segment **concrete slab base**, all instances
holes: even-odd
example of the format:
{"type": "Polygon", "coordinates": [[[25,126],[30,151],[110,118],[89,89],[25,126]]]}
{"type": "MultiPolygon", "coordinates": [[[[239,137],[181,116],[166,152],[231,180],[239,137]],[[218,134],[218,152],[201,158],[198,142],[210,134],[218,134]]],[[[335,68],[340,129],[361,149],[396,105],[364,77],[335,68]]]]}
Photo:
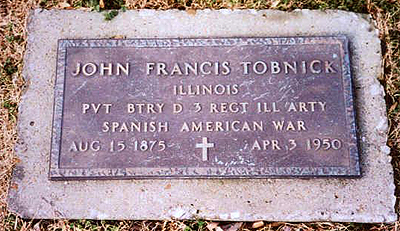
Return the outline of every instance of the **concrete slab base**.
{"type": "Polygon", "coordinates": [[[16,150],[20,162],[15,169],[9,196],[9,208],[26,218],[117,219],[196,219],[228,220],[311,221],[373,222],[394,222],[397,216],[394,210],[395,199],[392,167],[390,163],[389,149],[386,145],[388,124],[384,99],[384,91],[377,78],[381,71],[381,46],[374,25],[367,16],[341,11],[314,11],[304,10],[291,12],[243,10],[204,10],[191,14],[181,11],[158,11],[150,10],[121,12],[113,21],[105,21],[102,13],[78,11],[45,10],[39,9],[31,12],[28,24],[28,42],[25,60],[24,75],[28,87],[22,98],[18,125],[19,139],[16,150]],[[174,180],[52,181],[48,180],[54,86],[56,62],[57,40],[63,38],[100,38],[123,37],[130,38],[179,37],[280,36],[317,36],[345,34],[350,40],[352,74],[354,79],[357,115],[361,148],[362,177],[355,179],[286,179],[174,180]]]}

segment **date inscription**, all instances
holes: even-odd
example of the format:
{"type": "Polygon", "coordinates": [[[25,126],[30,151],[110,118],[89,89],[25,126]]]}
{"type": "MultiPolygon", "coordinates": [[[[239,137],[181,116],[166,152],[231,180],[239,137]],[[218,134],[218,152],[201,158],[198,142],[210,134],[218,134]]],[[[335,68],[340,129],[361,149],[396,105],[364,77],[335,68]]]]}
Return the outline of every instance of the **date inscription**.
{"type": "Polygon", "coordinates": [[[50,170],[49,175],[51,180],[88,179],[172,178],[244,178],[289,177],[355,177],[360,175],[348,49],[348,42],[345,36],[329,37],[181,39],[71,40],[59,40],[50,170]]]}

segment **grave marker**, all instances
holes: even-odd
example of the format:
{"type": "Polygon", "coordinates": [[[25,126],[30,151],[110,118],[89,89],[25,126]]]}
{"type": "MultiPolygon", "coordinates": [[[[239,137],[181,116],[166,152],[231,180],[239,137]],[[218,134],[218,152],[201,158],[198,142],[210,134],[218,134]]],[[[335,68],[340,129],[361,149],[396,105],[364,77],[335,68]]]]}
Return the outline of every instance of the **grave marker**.
{"type": "Polygon", "coordinates": [[[60,40],[58,46],[58,59],[52,141],[50,178],[55,180],[78,179],[123,179],[147,177],[156,178],[249,178],[331,176],[360,176],[353,104],[352,82],[349,64],[348,42],[345,36],[305,37],[248,38],[242,37],[195,39],[110,39],[60,40]]]}
{"type": "MultiPolygon", "coordinates": [[[[368,16],[343,11],[294,11],[294,12],[240,10],[196,11],[195,15],[181,11],[129,11],[121,13],[111,21],[104,21],[104,16],[96,12],[74,11],[74,10],[33,10],[28,21],[28,41],[24,63],[24,78],[28,83],[19,107],[18,136],[20,137],[15,151],[20,161],[15,167],[8,198],[9,208],[25,218],[69,218],[69,219],[143,219],[155,220],[177,218],[177,219],[246,220],[246,221],[268,220],[268,221],[396,222],[393,174],[389,149],[386,145],[388,128],[383,88],[377,78],[381,73],[381,50],[378,33],[368,16]],[[261,81],[260,76],[273,76],[271,66],[277,72],[277,64],[271,62],[281,62],[278,81],[292,80],[301,75],[302,69],[294,73],[293,61],[305,59],[310,64],[314,59],[307,59],[307,53],[293,52],[293,60],[278,60],[280,54],[284,54],[286,48],[296,51],[301,45],[263,46],[267,54],[275,60],[246,59],[246,55],[221,56],[229,46],[224,38],[311,38],[324,44],[324,41],[336,41],[339,47],[333,47],[327,42],[323,46],[332,48],[315,50],[309,58],[319,55],[319,61],[307,66],[310,74],[297,80],[310,80],[308,85],[300,82],[292,97],[303,94],[302,100],[286,100],[290,102],[299,102],[290,107],[303,111],[292,118],[278,99],[258,101],[266,81],[261,81]],[[87,149],[77,143],[75,147],[62,142],[88,141],[89,138],[98,137],[109,149],[112,140],[109,139],[112,129],[116,129],[112,136],[119,139],[112,146],[116,153],[123,145],[117,142],[131,134],[125,131],[120,122],[133,121],[133,118],[148,119],[170,122],[169,132],[165,132],[163,139],[180,141],[173,145],[182,144],[183,152],[176,146],[167,147],[173,143],[165,142],[165,152],[152,156],[146,153],[130,162],[130,156],[123,152],[121,156],[101,154],[99,159],[78,152],[68,156],[68,147],[74,151],[87,149]],[[253,140],[247,145],[263,148],[261,140],[299,140],[296,148],[307,147],[307,139],[321,138],[320,147],[339,146],[333,139],[341,139],[343,148],[329,151],[336,158],[329,160],[324,150],[303,152],[312,156],[303,159],[281,160],[289,166],[303,165],[303,170],[321,162],[332,167],[350,166],[344,171],[333,171],[335,177],[309,177],[317,174],[308,174],[306,179],[295,177],[300,174],[289,174],[284,168],[279,175],[293,178],[256,178],[259,170],[273,165],[271,161],[265,161],[263,154],[273,152],[255,151],[249,153],[241,140],[253,140]],[[219,132],[181,132],[184,121],[237,121],[251,118],[254,122],[260,119],[268,124],[268,131],[275,131],[274,121],[295,121],[286,127],[300,131],[271,132],[271,137],[261,137],[261,131],[219,132]],[[224,86],[243,83],[247,75],[249,80],[260,81],[246,84],[260,94],[254,97],[245,94],[244,87],[238,87],[238,94],[231,94],[230,97],[188,96],[188,85],[222,85],[224,86]],[[55,144],[60,144],[61,158],[58,166],[65,172],[77,166],[90,169],[92,166],[111,169],[134,168],[134,171],[142,174],[140,178],[122,176],[110,179],[110,174],[90,172],[86,179],[81,171],[62,176],[50,173],[50,159],[54,171],[55,144]],[[118,45],[118,42],[142,41],[164,47],[163,49],[153,48],[151,61],[140,48],[133,55],[122,47],[116,52],[106,47],[118,45]],[[203,179],[184,171],[186,165],[196,170],[202,167],[234,173],[229,164],[236,165],[236,174],[222,179],[221,174],[205,174],[203,179]],[[198,53],[193,52],[197,46],[183,47],[187,53],[169,45],[168,41],[178,41],[178,45],[189,42],[219,41],[217,45],[209,48],[202,47],[198,53]],[[180,64],[193,58],[191,63],[198,62],[199,82],[188,83],[194,76],[194,65],[187,68],[191,76],[184,76],[186,70],[180,64]],[[230,147],[224,155],[237,158],[223,168],[217,167],[224,147],[230,147]],[[161,174],[149,174],[151,166],[177,166],[161,174]],[[359,156],[346,151],[351,143],[355,147],[354,133],[359,140],[359,156]],[[57,53],[60,44],[72,41],[65,55],[57,53]],[[153,161],[167,152],[176,162],[153,161]],[[98,40],[98,46],[89,52],[81,46],[98,40]],[[350,72],[354,83],[353,99],[350,93],[350,84],[346,84],[350,72]],[[57,113],[63,111],[65,121],[57,124],[57,113]],[[56,58],[66,57],[66,71],[56,58]],[[345,55],[347,45],[339,46],[347,38],[350,56],[345,55]],[[237,157],[251,157],[262,162],[251,162],[237,157]],[[356,112],[357,133],[354,132],[353,111],[356,112]],[[344,81],[343,88],[334,84],[339,77],[344,81]],[[65,87],[65,98],[59,96],[61,86],[65,87]],[[309,101],[305,89],[314,89],[309,101]],[[332,80],[331,84],[321,84],[317,80],[332,80]],[[57,132],[62,131],[61,143],[57,141],[57,132]],[[59,77],[67,73],[65,85],[59,77]],[[342,61],[332,62],[335,53],[342,61]],[[179,61],[179,67],[170,66],[169,63],[179,61]],[[229,61],[230,75],[223,61],[229,61]],[[118,122],[104,127],[104,121],[118,122]],[[257,171],[247,169],[253,163],[257,171]],[[112,39],[114,36],[127,38],[125,40],[112,39]],[[136,79],[127,81],[141,70],[136,79]],[[141,83],[140,87],[131,86],[130,83],[141,83]],[[134,56],[143,58],[131,63],[134,56]],[[186,55],[188,58],[181,60],[174,59],[186,55]],[[200,103],[188,108],[187,103],[200,103]],[[158,57],[155,49],[163,50],[158,57]],[[291,75],[285,76],[285,66],[291,75]],[[200,73],[200,64],[203,63],[203,73],[200,73]],[[174,84],[179,95],[174,95],[174,84]],[[257,102],[262,113],[257,113],[257,102]],[[93,59],[78,59],[80,57],[92,57],[93,59]],[[177,178],[168,178],[173,172],[177,178]],[[216,61],[220,62],[219,68],[215,68],[216,61]],[[329,136],[332,142],[323,141],[329,136]],[[134,164],[141,162],[142,169],[134,164]],[[208,156],[203,158],[203,148],[208,156]],[[354,98],[354,110],[350,110],[354,98]],[[326,124],[318,129],[318,123],[326,124]],[[309,113],[314,105],[314,114],[309,113]]],[[[97,151],[100,142],[90,142],[89,148],[97,151]]],[[[276,88],[271,98],[285,95],[276,88]]],[[[146,133],[141,138],[150,138],[156,133],[146,133]]],[[[211,88],[211,91],[219,92],[223,87],[211,88]]],[[[256,57],[257,51],[244,53],[256,57]]],[[[328,171],[321,171],[322,175],[333,175],[328,171]]],[[[210,123],[210,130],[220,126],[210,123]]],[[[284,96],[290,99],[291,90],[284,96]]],[[[316,49],[315,43],[307,49],[316,49]]],[[[270,148],[275,144],[265,142],[270,148]]],[[[197,91],[197,86],[189,91],[197,91]]],[[[277,157],[285,152],[277,152],[277,157]]],[[[318,173],[319,171],[309,171],[308,173],[318,173]]]]}

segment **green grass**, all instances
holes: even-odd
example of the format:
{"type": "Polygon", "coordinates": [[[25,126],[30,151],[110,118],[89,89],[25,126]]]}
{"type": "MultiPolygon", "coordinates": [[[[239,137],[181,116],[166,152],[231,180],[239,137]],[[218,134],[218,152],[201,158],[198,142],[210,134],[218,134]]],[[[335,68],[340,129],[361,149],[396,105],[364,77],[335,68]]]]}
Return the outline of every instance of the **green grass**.
{"type": "Polygon", "coordinates": [[[104,14],[105,19],[106,21],[110,21],[111,20],[119,14],[120,13],[116,10],[111,10],[105,13],[104,14]]]}

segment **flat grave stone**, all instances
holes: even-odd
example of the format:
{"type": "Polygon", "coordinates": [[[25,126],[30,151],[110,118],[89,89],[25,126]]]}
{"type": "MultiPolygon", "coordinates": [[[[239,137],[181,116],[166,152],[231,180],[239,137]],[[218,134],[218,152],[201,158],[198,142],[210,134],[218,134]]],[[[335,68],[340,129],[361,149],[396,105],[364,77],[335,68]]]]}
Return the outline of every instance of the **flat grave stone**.
{"type": "Polygon", "coordinates": [[[52,140],[50,174],[50,179],[148,178],[232,178],[245,177],[250,178],[288,176],[360,176],[347,39],[342,36],[336,37],[224,38],[202,39],[175,39],[59,40],[52,140]]]}
{"type": "Polygon", "coordinates": [[[341,11],[314,11],[304,10],[291,12],[243,10],[196,11],[195,15],[180,11],[129,11],[122,13],[110,22],[103,20],[102,14],[82,11],[33,10],[28,21],[28,42],[23,75],[28,84],[20,106],[19,139],[16,149],[20,161],[15,168],[9,194],[9,207],[23,217],[36,218],[107,219],[180,219],[310,221],[392,222],[396,220],[393,176],[386,133],[388,129],[383,89],[377,78],[381,71],[380,41],[372,21],[367,16],[341,11]],[[170,27],[163,26],[167,20],[170,27]]]}

